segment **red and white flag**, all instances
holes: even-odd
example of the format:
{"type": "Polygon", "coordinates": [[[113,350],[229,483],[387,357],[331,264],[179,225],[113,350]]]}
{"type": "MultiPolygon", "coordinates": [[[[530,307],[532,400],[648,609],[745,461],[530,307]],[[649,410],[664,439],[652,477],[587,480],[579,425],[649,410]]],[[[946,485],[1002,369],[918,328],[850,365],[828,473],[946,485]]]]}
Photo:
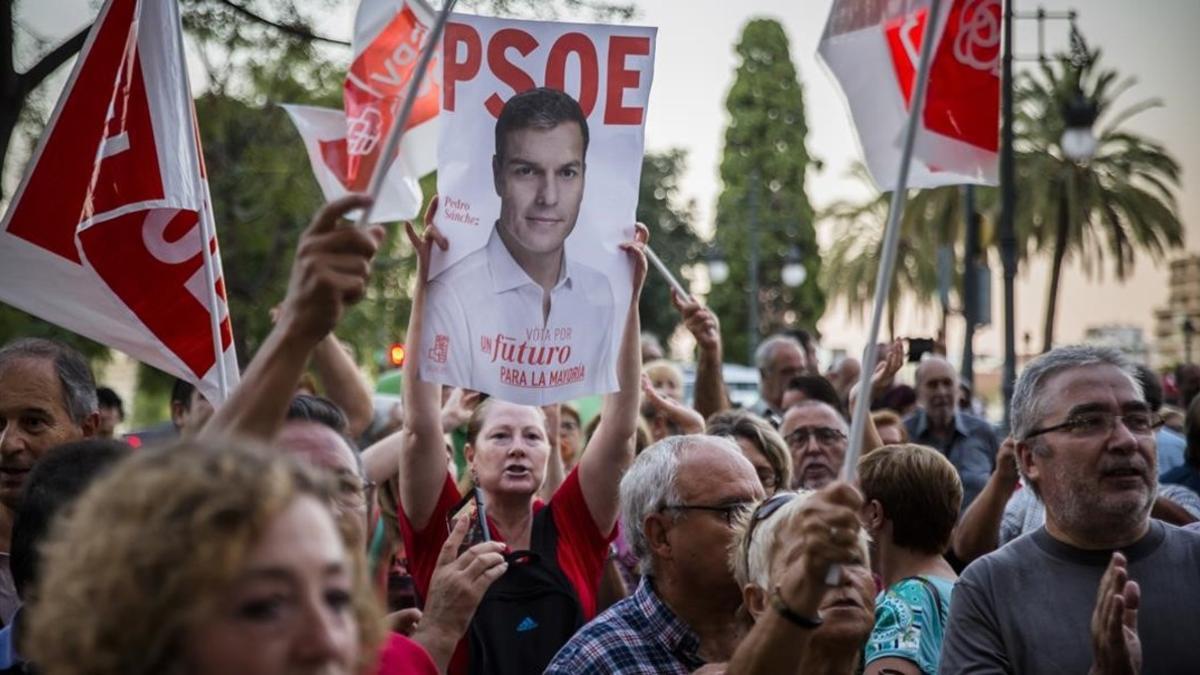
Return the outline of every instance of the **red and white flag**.
{"type": "Polygon", "coordinates": [[[22,182],[0,227],[0,301],[124,352],[137,359],[192,382],[213,402],[222,400],[222,369],[227,390],[236,383],[237,369],[212,212],[186,68],[176,0],[110,0],[103,6],[22,182]]]}
{"type": "Polygon", "coordinates": [[[416,68],[422,42],[432,23],[433,11],[421,0],[362,0],[356,15],[352,63],[344,83],[344,111],[302,105],[285,105],[305,143],[313,170],[327,200],[333,200],[351,192],[366,192],[376,166],[386,163],[388,173],[370,219],[375,222],[411,219],[417,216],[423,199],[417,179],[435,170],[437,163],[437,121],[440,92],[440,67],[436,60],[431,62],[395,158],[382,158],[383,145],[399,113],[416,68]]]}
{"type": "MultiPolygon", "coordinates": [[[[930,69],[928,87],[908,181],[911,188],[959,184],[996,184],[999,140],[1000,58],[1002,15],[1002,0],[943,0],[939,19],[931,32],[936,47],[930,69]]],[[[896,186],[901,156],[902,134],[915,84],[919,52],[930,13],[930,0],[834,0],[818,51],[835,76],[847,98],[869,170],[881,191],[889,191],[896,186]]]]}

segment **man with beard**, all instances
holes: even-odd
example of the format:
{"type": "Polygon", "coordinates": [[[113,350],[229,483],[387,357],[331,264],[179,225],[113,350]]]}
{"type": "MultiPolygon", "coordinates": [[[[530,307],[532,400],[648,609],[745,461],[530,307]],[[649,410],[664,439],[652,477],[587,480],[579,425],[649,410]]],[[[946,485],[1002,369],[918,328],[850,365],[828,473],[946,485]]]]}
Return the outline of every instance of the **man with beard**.
{"type": "Polygon", "coordinates": [[[930,356],[921,362],[916,372],[916,385],[919,409],[904,421],[911,442],[932,447],[943,453],[958,470],[964,491],[962,509],[966,509],[984,487],[994,467],[999,441],[995,432],[986,421],[959,410],[957,405],[958,389],[958,375],[953,366],[941,356],[930,356]]]}
{"type": "Polygon", "coordinates": [[[1200,655],[1200,624],[1193,620],[1200,597],[1200,535],[1149,519],[1157,480],[1154,433],[1162,421],[1146,403],[1132,367],[1118,351],[1089,345],[1053,349],[1028,365],[1015,386],[1011,419],[1019,468],[1029,486],[1046,505],[1045,526],[976,561],[966,569],[955,588],[939,672],[1100,673],[1173,673],[1194,671],[1200,655]]]}
{"type": "Polygon", "coordinates": [[[560,650],[545,672],[549,675],[581,675],[623,672],[650,672],[667,675],[691,673],[707,663],[727,662],[738,645],[737,611],[743,599],[726,560],[738,518],[765,494],[752,465],[730,439],[703,435],[671,436],[642,451],[623,478],[620,485],[621,527],[634,554],[638,557],[642,579],[634,595],[618,602],[584,627],[560,650]]]}
{"type": "Polygon", "coordinates": [[[839,411],[827,403],[809,398],[795,404],[786,412],[780,430],[792,455],[794,471],[791,488],[796,489],[820,489],[836,480],[842,466],[848,445],[849,427],[839,411]]]}

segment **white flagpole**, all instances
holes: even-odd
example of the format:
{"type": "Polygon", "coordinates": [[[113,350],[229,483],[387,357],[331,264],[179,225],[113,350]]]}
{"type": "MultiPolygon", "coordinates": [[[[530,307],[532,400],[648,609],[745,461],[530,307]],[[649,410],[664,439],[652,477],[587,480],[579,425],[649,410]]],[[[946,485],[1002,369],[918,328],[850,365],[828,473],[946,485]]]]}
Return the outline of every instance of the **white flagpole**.
{"type": "MultiPolygon", "coordinates": [[[[939,24],[941,0],[932,0],[922,39],[917,76],[904,135],[904,141],[897,182],[893,190],[885,232],[868,336],[864,350],[856,403],[852,416],[849,447],[846,452],[841,473],[841,480],[852,482],[856,479],[857,462],[861,454],[866,417],[869,413],[871,381],[876,364],[876,347],[885,303],[892,287],[900,229],[900,223],[906,203],[908,175],[917,131],[921,121],[932,55],[935,50],[936,30],[939,24]]],[[[840,576],[840,567],[833,565],[825,581],[833,586],[840,576]]]]}
{"type": "Polygon", "coordinates": [[[216,236],[215,220],[198,129],[198,120],[191,92],[190,77],[186,63],[186,58],[182,37],[181,21],[176,4],[171,2],[174,25],[180,27],[175,33],[175,46],[181,66],[185,100],[189,102],[190,122],[195,140],[197,185],[202,201],[198,216],[205,283],[210,319],[210,329],[218,378],[219,401],[213,401],[214,407],[227,399],[234,384],[227,371],[220,330],[221,316],[221,302],[216,290],[217,271],[210,244],[216,236]]]}
{"type": "Polygon", "coordinates": [[[665,264],[661,260],[648,244],[644,249],[648,259],[651,263],[680,297],[685,302],[691,302],[691,297],[665,264]]]}
{"type": "Polygon", "coordinates": [[[446,0],[444,5],[428,35],[414,74],[403,102],[401,113],[390,130],[380,156],[381,160],[375,167],[367,193],[372,199],[372,204],[362,209],[356,225],[361,228],[367,225],[374,206],[374,201],[378,199],[385,178],[397,152],[400,142],[412,113],[416,98],[421,86],[433,54],[438,48],[445,25],[457,0],[446,0]]]}
{"type": "Polygon", "coordinates": [[[225,356],[220,334],[221,304],[216,289],[215,265],[211,250],[211,242],[215,235],[215,223],[212,211],[212,203],[207,180],[201,179],[204,203],[202,206],[199,220],[201,229],[203,262],[210,314],[210,326],[218,376],[218,383],[221,401],[213,402],[214,406],[224,402],[230,394],[231,384],[225,361],[225,356]]]}

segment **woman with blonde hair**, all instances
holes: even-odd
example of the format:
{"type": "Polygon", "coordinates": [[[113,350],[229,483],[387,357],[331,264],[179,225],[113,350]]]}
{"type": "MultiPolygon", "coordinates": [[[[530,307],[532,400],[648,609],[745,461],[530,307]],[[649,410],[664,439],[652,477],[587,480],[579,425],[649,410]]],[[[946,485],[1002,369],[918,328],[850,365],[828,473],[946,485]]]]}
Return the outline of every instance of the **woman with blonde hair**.
{"type": "Polygon", "coordinates": [[[728,437],[735,441],[746,457],[754,466],[760,481],[767,495],[774,495],[777,489],[790,487],[793,469],[792,458],[785,440],[766,420],[750,412],[742,410],[730,410],[714,414],[708,419],[705,434],[728,437]]]}
{"type": "Polygon", "coordinates": [[[127,675],[251,673],[267,675],[306,668],[332,674],[359,674],[371,664],[383,635],[379,611],[365,572],[362,551],[347,544],[348,533],[339,531],[331,507],[334,485],[284,454],[233,443],[220,446],[186,442],[171,447],[145,451],[119,465],[92,486],[57,524],[42,551],[42,572],[30,604],[30,624],[25,646],[31,660],[47,675],[127,675]]]}
{"type": "MultiPolygon", "coordinates": [[[[405,363],[404,386],[405,426],[393,442],[401,442],[399,526],[418,593],[428,602],[430,581],[436,558],[447,536],[446,517],[462,508],[473,513],[481,501],[487,517],[471,516],[481,535],[505,542],[513,551],[506,573],[489,589],[472,620],[467,638],[458,644],[449,672],[539,673],[562,644],[596,612],[597,586],[617,521],[619,482],[634,455],[632,442],[638,416],[640,359],[638,301],[646,274],[645,227],[638,224],[635,240],[621,245],[632,263],[632,295],[627,299],[625,327],[617,357],[618,391],[606,396],[600,422],[576,465],[546,502],[536,498],[546,476],[552,438],[542,409],[489,398],[476,406],[469,421],[465,453],[474,487],[464,498],[446,468],[443,433],[438,421],[440,386],[422,380],[414,358],[405,363]]],[[[409,351],[419,353],[426,334],[423,318],[428,284],[429,257],[434,244],[444,249],[449,245],[431,224],[436,204],[426,214],[426,232],[420,237],[409,224],[406,232],[417,253],[418,273],[407,335],[409,351]]]]}

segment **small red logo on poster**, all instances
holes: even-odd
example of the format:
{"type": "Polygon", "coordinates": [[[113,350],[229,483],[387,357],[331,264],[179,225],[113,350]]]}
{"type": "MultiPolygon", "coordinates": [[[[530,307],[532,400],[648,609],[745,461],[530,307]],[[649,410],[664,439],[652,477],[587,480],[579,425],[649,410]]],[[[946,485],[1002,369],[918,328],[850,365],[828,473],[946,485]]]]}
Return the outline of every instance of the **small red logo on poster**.
{"type": "Polygon", "coordinates": [[[429,357],[431,361],[442,364],[446,363],[448,359],[449,343],[448,335],[442,334],[437,334],[434,338],[434,345],[429,351],[429,357]]]}

